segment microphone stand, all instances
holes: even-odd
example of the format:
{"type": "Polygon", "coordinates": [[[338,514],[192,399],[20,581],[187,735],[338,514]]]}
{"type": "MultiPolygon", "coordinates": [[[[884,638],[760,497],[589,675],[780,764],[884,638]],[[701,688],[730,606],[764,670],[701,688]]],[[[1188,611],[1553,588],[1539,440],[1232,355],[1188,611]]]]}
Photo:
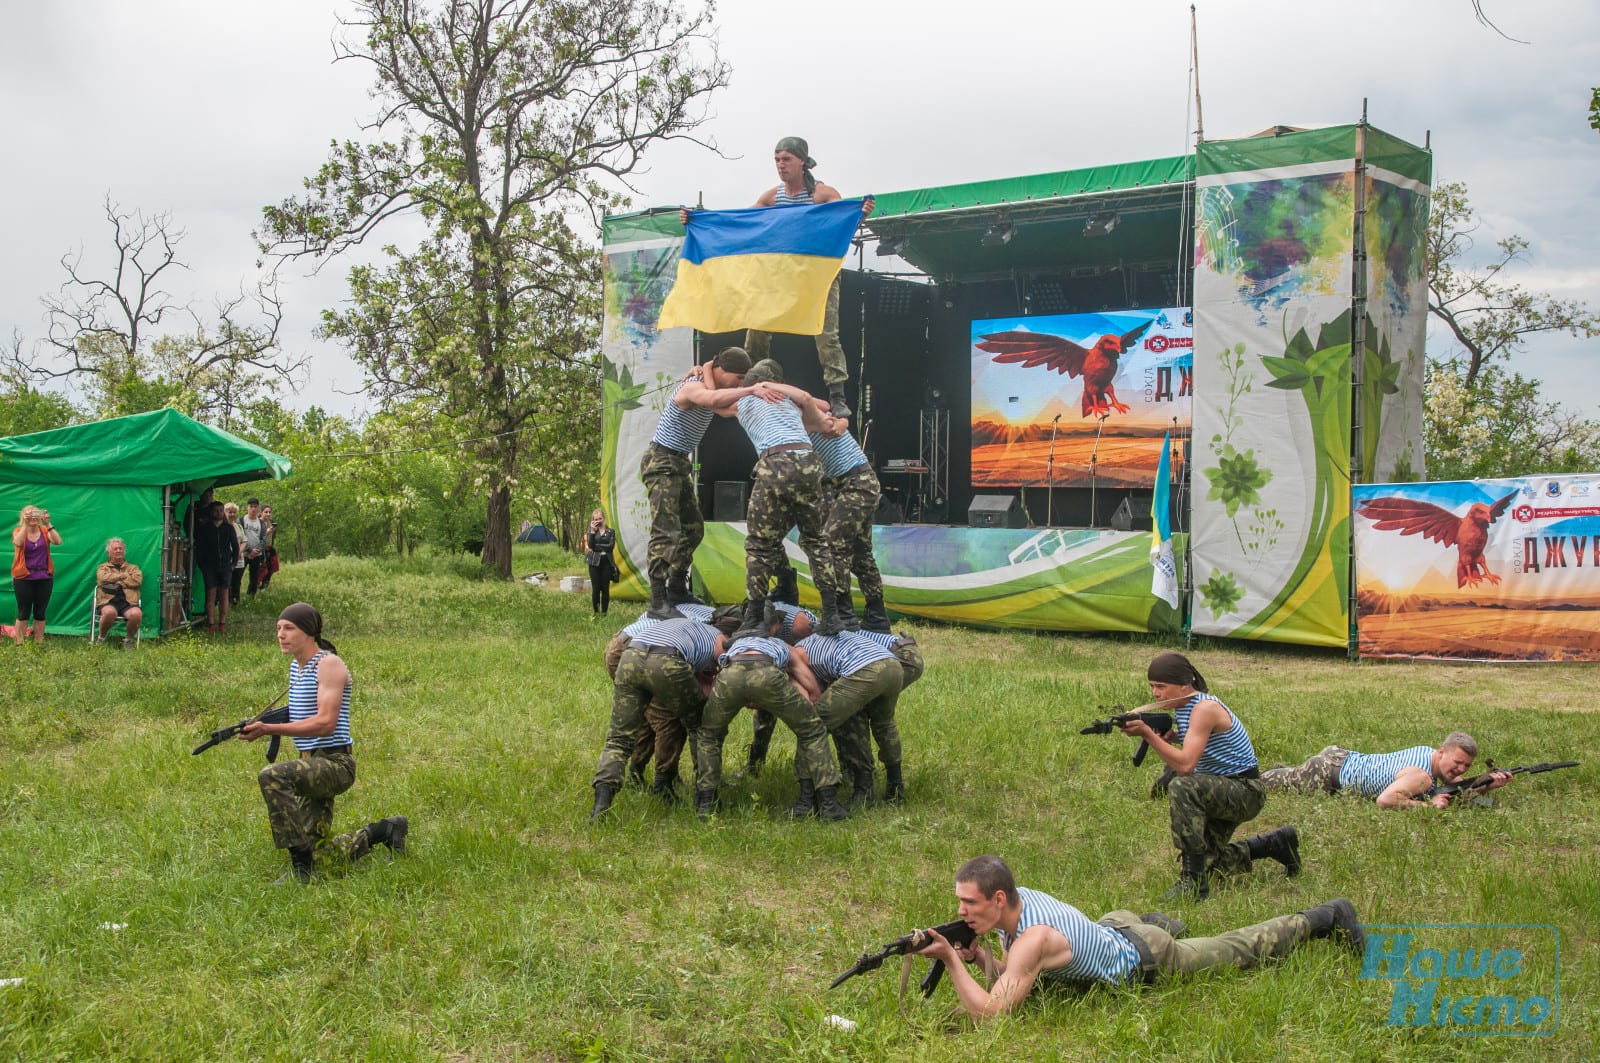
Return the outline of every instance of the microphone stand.
{"type": "Polygon", "coordinates": [[[1047,461],[1047,514],[1046,527],[1053,527],[1053,478],[1054,454],[1060,417],[1060,412],[1053,417],[1049,451],[1047,461]]]}
{"type": "Polygon", "coordinates": [[[1094,443],[1091,454],[1091,509],[1090,528],[1097,528],[1097,464],[1098,448],[1104,424],[1109,416],[1109,412],[1100,415],[1094,443]]]}

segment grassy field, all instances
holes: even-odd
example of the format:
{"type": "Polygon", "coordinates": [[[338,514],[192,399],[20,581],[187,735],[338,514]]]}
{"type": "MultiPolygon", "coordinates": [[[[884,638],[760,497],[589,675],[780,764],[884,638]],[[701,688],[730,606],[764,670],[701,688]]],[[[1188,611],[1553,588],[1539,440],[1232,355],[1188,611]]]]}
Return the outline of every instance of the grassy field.
{"type": "MultiPolygon", "coordinates": [[[[1347,662],[1342,656],[1242,644],[1200,644],[1190,656],[1248,725],[1264,764],[1297,761],[1331,742],[1384,752],[1467,728],[1502,765],[1573,758],[1584,767],[1516,782],[1492,808],[1390,814],[1351,799],[1271,798],[1256,827],[1298,824],[1307,869],[1292,881],[1273,863],[1179,913],[1202,935],[1347,895],[1368,923],[1549,923],[1561,932],[1559,1031],[1550,1037],[1486,1039],[1386,1025],[1392,984],[1360,977],[1356,958],[1316,941],[1265,971],[1209,976],[1137,991],[1041,992],[1012,1017],[975,1028],[945,984],[932,1001],[897,1001],[898,962],[829,992],[825,986],[859,954],[911,929],[954,918],[951,871],[970,855],[1000,853],[1025,885],[1050,891],[1094,916],[1116,907],[1150,910],[1176,874],[1165,806],[1146,797],[1156,767],[1130,768],[1128,739],[1077,735],[1101,704],[1142,702],[1153,641],[1016,635],[917,626],[929,671],[900,703],[910,801],[837,824],[772,822],[795,793],[782,734],[764,775],[731,783],[713,826],[628,790],[598,830],[585,822],[610,699],[600,651],[640,606],[621,602],[608,619],[591,622],[587,597],[477,579],[463,563],[329,560],[285,568],[268,594],[234,613],[228,636],[151,639],[135,654],[52,637],[43,648],[0,646],[0,981],[0,1060],[653,1060],[1288,1059],[1595,1058],[1600,810],[1587,734],[1594,666],[1471,667],[1347,662]],[[205,730],[246,715],[284,687],[285,664],[270,636],[278,609],[297,598],[317,604],[354,676],[358,783],[337,805],[338,830],[400,812],[411,818],[410,853],[393,862],[383,854],[305,888],[270,887],[287,863],[272,847],[255,778],[265,749],[236,742],[191,758],[205,730]],[[857,1023],[848,1033],[824,1022],[832,1014],[857,1023]]],[[[1517,992],[1548,992],[1556,972],[1548,952],[1531,953],[1517,992]]],[[[518,571],[577,572],[577,560],[547,549],[517,555],[518,571]]],[[[1473,932],[1475,948],[1521,939],[1510,930],[1473,932]]],[[[742,765],[747,719],[729,738],[728,762],[742,765]]]]}

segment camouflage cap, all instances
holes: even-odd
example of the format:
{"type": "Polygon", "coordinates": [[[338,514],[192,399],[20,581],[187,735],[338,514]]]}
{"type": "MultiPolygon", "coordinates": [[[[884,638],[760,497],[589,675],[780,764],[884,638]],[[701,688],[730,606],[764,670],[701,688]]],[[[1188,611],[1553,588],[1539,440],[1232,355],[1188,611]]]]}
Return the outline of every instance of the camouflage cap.
{"type": "Polygon", "coordinates": [[[771,358],[764,358],[753,365],[744,375],[744,384],[750,385],[762,382],[784,383],[784,377],[781,365],[771,358]]]}
{"type": "Polygon", "coordinates": [[[815,160],[809,156],[809,150],[807,142],[803,138],[790,136],[780,139],[775,148],[773,153],[786,152],[795,156],[803,161],[803,168],[808,169],[814,168],[817,164],[815,160]]]}

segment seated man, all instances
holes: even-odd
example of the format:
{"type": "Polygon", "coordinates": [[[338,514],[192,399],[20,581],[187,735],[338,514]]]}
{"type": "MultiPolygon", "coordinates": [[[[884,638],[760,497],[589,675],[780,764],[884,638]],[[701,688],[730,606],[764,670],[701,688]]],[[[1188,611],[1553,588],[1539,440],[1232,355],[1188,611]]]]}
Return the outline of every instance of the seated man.
{"type": "MultiPolygon", "coordinates": [[[[1277,767],[1261,774],[1267,789],[1285,792],[1350,792],[1375,801],[1380,808],[1447,807],[1451,798],[1446,795],[1424,796],[1437,784],[1453,784],[1464,777],[1478,754],[1477,742],[1465,732],[1457,731],[1448,734],[1440,747],[1418,746],[1386,754],[1363,754],[1330,745],[1297,767],[1277,767]]],[[[1508,784],[1513,776],[1508,772],[1492,772],[1489,790],[1508,784]]]]}
{"type": "Polygon", "coordinates": [[[107,561],[97,567],[95,603],[100,640],[106,640],[111,628],[119,617],[125,622],[126,632],[122,647],[129,648],[136,644],[143,613],[139,605],[142,574],[138,567],[126,561],[126,546],[124,540],[114,536],[105,543],[107,561]]]}
{"type": "Polygon", "coordinates": [[[803,653],[792,650],[786,642],[770,635],[736,638],[719,659],[721,665],[695,734],[696,810],[705,819],[716,810],[723,749],[730,721],[747,705],[784,721],[797,736],[795,768],[800,784],[800,798],[789,814],[799,819],[815,813],[826,820],[843,820],[847,814],[836,800],[836,789],[841,779],[825,728],[812,701],[820,691],[803,653]]]}
{"type": "Polygon", "coordinates": [[[960,951],[936,931],[930,932],[935,941],[918,953],[945,963],[962,1006],[977,1020],[1009,1012],[1028,996],[1038,981],[1083,984],[1140,985],[1165,978],[1225,967],[1250,968],[1267,959],[1281,957],[1307,939],[1333,937],[1360,955],[1365,951],[1364,933],[1351,903],[1344,898],[1209,938],[1181,940],[1182,924],[1157,912],[1140,917],[1128,911],[1114,911],[1093,922],[1076,908],[1045,893],[1016,886],[1011,870],[998,856],[982,856],[966,862],[955,874],[958,914],[979,936],[998,930],[1005,950],[1000,959],[978,943],[960,951]],[[976,964],[986,976],[987,989],[967,970],[966,963],[976,964]]]}

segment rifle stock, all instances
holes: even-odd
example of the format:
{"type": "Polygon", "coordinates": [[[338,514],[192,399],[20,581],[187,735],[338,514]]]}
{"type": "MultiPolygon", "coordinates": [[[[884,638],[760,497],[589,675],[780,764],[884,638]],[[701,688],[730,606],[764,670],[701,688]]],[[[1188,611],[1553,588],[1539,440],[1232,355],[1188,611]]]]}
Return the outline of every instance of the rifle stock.
{"type": "MultiPolygon", "coordinates": [[[[198,755],[215,746],[236,737],[249,723],[256,722],[276,724],[290,722],[288,706],[284,705],[274,709],[269,709],[231,725],[211,731],[209,738],[194,749],[191,755],[198,755]]],[[[276,761],[280,747],[281,736],[271,735],[266,759],[270,764],[276,761]]]]}

